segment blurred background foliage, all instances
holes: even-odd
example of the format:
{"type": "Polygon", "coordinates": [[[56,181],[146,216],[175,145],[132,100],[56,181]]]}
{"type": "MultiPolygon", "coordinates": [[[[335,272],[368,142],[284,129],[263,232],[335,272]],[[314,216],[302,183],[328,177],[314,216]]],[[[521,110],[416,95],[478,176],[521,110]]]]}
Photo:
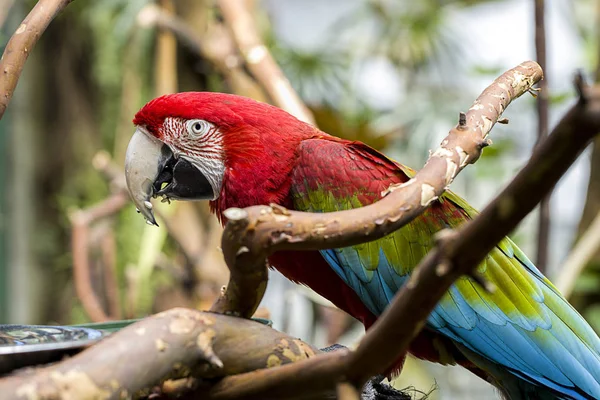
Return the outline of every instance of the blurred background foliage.
{"type": "MultiPolygon", "coordinates": [[[[76,294],[72,248],[72,223],[75,213],[123,195],[122,168],[125,149],[133,130],[131,118],[145,102],[163,93],[194,90],[226,91],[269,101],[268,95],[243,64],[214,0],[97,0],[93,2],[75,1],[52,23],[31,56],[6,116],[0,123],[0,150],[3,154],[0,174],[3,190],[0,200],[0,322],[80,324],[91,319],[76,294]],[[180,33],[178,39],[158,25],[165,14],[180,33]]],[[[333,1],[247,0],[265,43],[298,93],[313,112],[319,128],[331,134],[367,143],[404,163],[417,169],[442,136],[456,123],[457,112],[466,109],[483,87],[502,71],[533,55],[533,3],[513,0],[337,0],[333,1]],[[482,46],[484,28],[490,21],[502,28],[482,46]],[[510,21],[517,13],[527,20],[510,21]]],[[[107,316],[116,319],[138,317],[178,305],[208,308],[229,276],[218,249],[221,229],[205,204],[158,205],[161,229],[147,227],[128,201],[112,215],[94,222],[88,230],[88,264],[93,291],[107,316]]],[[[594,72],[598,64],[597,1],[548,0],[551,114],[554,122],[574,98],[568,82],[576,66],[594,72]],[[568,29],[568,56],[559,29],[568,29]]],[[[519,168],[530,153],[535,139],[535,102],[524,98],[506,114],[512,123],[495,129],[494,142],[474,168],[466,168],[453,187],[476,206],[483,206],[519,168]]],[[[549,275],[555,275],[574,240],[583,233],[600,210],[600,145],[594,145],[559,187],[553,202],[553,250],[549,275]]],[[[277,328],[309,334],[321,345],[343,340],[343,335],[358,329],[347,317],[325,306],[326,302],[274,275],[262,313],[273,316],[277,328]],[[304,303],[289,299],[299,295],[304,303]]],[[[596,254],[573,294],[574,303],[599,331],[600,327],[600,254],[596,254]]],[[[0,0],[0,47],[4,45],[35,1],[0,0]]],[[[515,238],[530,255],[534,252],[535,237],[531,216],[515,234],[515,238]]],[[[450,377],[449,382],[467,379],[450,377]]]]}

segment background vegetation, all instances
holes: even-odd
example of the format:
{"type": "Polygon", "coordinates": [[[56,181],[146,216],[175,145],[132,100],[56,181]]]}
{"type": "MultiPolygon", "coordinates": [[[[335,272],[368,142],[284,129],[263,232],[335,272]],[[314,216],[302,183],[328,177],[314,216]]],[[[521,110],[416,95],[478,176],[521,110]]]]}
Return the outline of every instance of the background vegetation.
{"type": "MultiPolygon", "coordinates": [[[[169,92],[195,90],[231,92],[267,101],[271,98],[239,60],[230,35],[213,0],[97,0],[93,2],[74,2],[52,23],[31,56],[10,107],[0,123],[0,181],[4,190],[0,199],[0,322],[73,324],[91,320],[76,294],[74,275],[73,223],[81,211],[123,194],[120,176],[126,145],[133,131],[131,121],[136,110],[153,97],[169,92]],[[166,14],[183,30],[178,40],[167,30],[157,29],[166,14]]],[[[430,150],[455,122],[457,108],[466,108],[485,84],[499,72],[535,54],[533,43],[534,1],[490,0],[428,0],[422,1],[346,0],[318,1],[266,0],[249,2],[269,50],[313,114],[319,127],[328,133],[366,142],[413,168],[423,164],[430,150]],[[506,21],[506,15],[520,11],[524,20],[506,21]],[[492,36],[493,26],[504,29],[492,36]]],[[[177,204],[159,208],[163,222],[160,229],[147,227],[128,201],[112,215],[93,222],[88,231],[89,254],[84,256],[93,284],[93,291],[107,316],[118,319],[139,317],[178,305],[208,308],[228,276],[218,248],[221,229],[204,204],[177,204]]],[[[550,85],[551,121],[555,121],[574,96],[568,84],[576,66],[592,72],[598,63],[597,4],[590,0],[547,0],[549,49],[547,75],[550,85]]],[[[552,202],[549,275],[556,277],[575,240],[584,234],[600,210],[600,146],[599,141],[562,181],[552,202]]],[[[512,122],[500,132],[477,166],[464,171],[453,187],[476,206],[487,202],[528,156],[535,142],[536,113],[533,100],[525,100],[506,115],[512,122]]],[[[360,331],[346,316],[327,307],[323,300],[274,276],[262,315],[273,318],[277,327],[322,344],[355,340],[360,331]]],[[[598,331],[600,327],[600,253],[595,248],[588,267],[577,284],[571,300],[598,331]]],[[[4,45],[35,1],[0,0],[0,47],[4,45]]],[[[536,247],[535,215],[513,237],[533,257],[536,247]]]]}

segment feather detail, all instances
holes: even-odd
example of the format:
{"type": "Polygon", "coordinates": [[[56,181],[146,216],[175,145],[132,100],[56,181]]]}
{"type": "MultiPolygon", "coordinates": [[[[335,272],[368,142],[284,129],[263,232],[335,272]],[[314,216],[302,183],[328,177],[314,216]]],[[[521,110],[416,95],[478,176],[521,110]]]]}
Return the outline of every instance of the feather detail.
{"type": "MultiPolygon", "coordinates": [[[[533,398],[534,386],[549,396],[539,398],[600,398],[600,341],[588,325],[510,239],[506,238],[493,249],[477,270],[498,287],[494,293],[488,293],[468,277],[461,277],[443,297],[428,319],[427,329],[450,340],[451,345],[437,346],[438,359],[448,363],[459,358],[469,370],[468,361],[491,374],[493,380],[510,398],[533,398]],[[448,357],[458,352],[463,356],[448,357]]],[[[368,310],[375,315],[380,315],[417,264],[431,248],[433,234],[444,228],[455,228],[477,214],[465,201],[451,192],[447,192],[419,217],[397,231],[381,239],[355,246],[321,251],[322,256],[337,276],[356,293],[368,310]]],[[[302,140],[297,155],[298,165],[291,175],[292,181],[291,191],[295,208],[303,211],[326,212],[351,209],[375,202],[390,185],[406,182],[415,172],[388,159],[363,144],[322,139],[302,140]]]]}

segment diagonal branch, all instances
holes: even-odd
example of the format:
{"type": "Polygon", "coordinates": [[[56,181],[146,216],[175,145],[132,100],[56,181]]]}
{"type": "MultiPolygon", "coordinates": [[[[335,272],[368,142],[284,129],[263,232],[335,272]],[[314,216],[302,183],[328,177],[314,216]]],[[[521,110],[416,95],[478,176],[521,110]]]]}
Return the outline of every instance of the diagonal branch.
{"type": "Polygon", "coordinates": [[[305,122],[315,125],[314,117],[310,111],[304,104],[285,76],[260,37],[255,23],[247,4],[247,0],[219,0],[218,3],[226,23],[230,30],[235,41],[243,56],[248,68],[256,79],[264,88],[276,105],[305,122]]]}
{"type": "Polygon", "coordinates": [[[69,4],[72,0],[40,0],[17,29],[9,41],[0,62],[0,72],[3,76],[0,80],[0,119],[1,119],[11,99],[22,71],[25,63],[29,55],[37,42],[50,23],[61,10],[69,4]]]}
{"type": "Polygon", "coordinates": [[[393,354],[401,354],[406,351],[410,342],[423,325],[430,312],[456,279],[467,273],[481,262],[493,247],[515,228],[519,223],[551,190],[593,138],[600,130],[600,90],[584,88],[580,76],[575,83],[581,95],[578,103],[565,115],[553,132],[536,150],[526,165],[504,190],[487,206],[477,218],[448,235],[441,237],[435,250],[430,252],[413,273],[410,280],[396,296],[391,304],[374,325],[353,356],[348,377],[360,384],[369,377],[367,371],[381,371],[382,366],[389,366],[395,361],[393,354]]]}
{"type": "Polygon", "coordinates": [[[222,237],[222,249],[231,273],[230,282],[226,291],[213,306],[212,310],[218,312],[231,312],[248,318],[252,315],[261,299],[265,289],[267,273],[265,265],[266,257],[278,250],[321,249],[343,247],[380,238],[398,229],[419,215],[443,193],[456,176],[467,164],[475,162],[481,154],[482,149],[490,143],[486,136],[511,101],[531,89],[534,84],[542,78],[542,70],[536,62],[528,61],[506,72],[485,89],[466,114],[461,113],[459,123],[442,142],[440,147],[432,153],[424,167],[413,179],[401,185],[390,187],[385,197],[376,203],[354,210],[321,214],[291,211],[278,206],[254,206],[243,210],[234,208],[225,211],[225,216],[229,221],[222,237]]]}

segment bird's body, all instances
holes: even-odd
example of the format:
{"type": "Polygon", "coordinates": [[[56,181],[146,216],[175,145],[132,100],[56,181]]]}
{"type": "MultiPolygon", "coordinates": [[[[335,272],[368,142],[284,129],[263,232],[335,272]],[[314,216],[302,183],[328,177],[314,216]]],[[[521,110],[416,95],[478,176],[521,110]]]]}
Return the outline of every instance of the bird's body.
{"type": "MultiPolygon", "coordinates": [[[[184,93],[160,98],[150,103],[137,114],[134,123],[178,153],[207,174],[209,169],[224,172],[220,178],[209,177],[212,193],[211,207],[223,221],[222,212],[228,208],[274,203],[299,211],[328,212],[356,208],[375,202],[390,185],[408,181],[414,172],[362,143],[348,141],[331,136],[297,120],[280,109],[237,96],[209,93],[184,93]],[[182,127],[177,134],[166,130],[178,125],[189,127],[189,120],[210,122],[203,146],[192,142],[182,127]],[[216,143],[208,150],[206,136],[216,143]]],[[[429,317],[426,327],[411,345],[410,350],[415,356],[443,364],[460,364],[495,385],[510,399],[600,399],[600,340],[590,327],[509,238],[505,238],[477,268],[498,289],[490,294],[468,277],[461,277],[445,295],[429,317]]],[[[476,211],[457,195],[447,192],[420,216],[399,230],[381,239],[346,248],[317,251],[275,253],[269,260],[271,265],[293,281],[305,284],[363,323],[367,330],[382,312],[419,262],[432,247],[435,233],[446,228],[455,228],[476,215],[476,211]]]]}

